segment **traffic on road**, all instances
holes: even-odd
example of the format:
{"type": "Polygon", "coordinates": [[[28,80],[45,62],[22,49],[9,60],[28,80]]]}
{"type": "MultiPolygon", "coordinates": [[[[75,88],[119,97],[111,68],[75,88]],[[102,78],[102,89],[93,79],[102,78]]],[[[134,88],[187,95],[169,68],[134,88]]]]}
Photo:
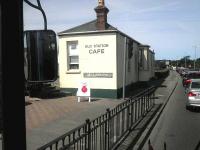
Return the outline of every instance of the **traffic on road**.
{"type": "MultiPolygon", "coordinates": [[[[156,124],[148,137],[150,141],[151,146],[156,150],[164,149],[169,150],[200,150],[200,119],[199,94],[198,89],[200,92],[200,79],[189,79],[191,80],[188,86],[183,86],[183,77],[180,73],[176,73],[181,70],[170,71],[170,75],[165,79],[165,89],[163,86],[163,90],[165,93],[172,88],[172,84],[178,83],[163,111],[156,124]]],[[[148,139],[143,147],[143,150],[148,150],[149,146],[148,139]]],[[[159,97],[157,101],[161,101],[163,97],[159,97]]],[[[187,73],[189,72],[184,72],[187,73]]]]}
{"type": "Polygon", "coordinates": [[[185,93],[187,97],[186,109],[188,110],[193,109],[199,109],[200,107],[200,70],[193,70],[186,68],[180,68],[176,70],[178,72],[182,79],[182,83],[184,88],[185,88],[185,93]]]}

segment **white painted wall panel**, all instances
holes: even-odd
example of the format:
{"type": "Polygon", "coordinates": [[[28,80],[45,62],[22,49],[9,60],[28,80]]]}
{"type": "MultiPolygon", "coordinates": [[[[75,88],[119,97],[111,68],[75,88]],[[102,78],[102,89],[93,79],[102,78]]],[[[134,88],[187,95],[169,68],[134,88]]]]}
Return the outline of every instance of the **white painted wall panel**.
{"type": "Polygon", "coordinates": [[[91,88],[96,89],[116,89],[117,85],[116,84],[116,33],[98,33],[100,34],[95,34],[67,36],[63,36],[59,38],[59,64],[60,84],[61,88],[77,88],[78,84],[83,80],[87,80],[89,83],[91,88]],[[79,70],[68,70],[67,67],[67,49],[66,45],[67,41],[78,41],[79,57],[79,70]],[[112,78],[84,78],[84,73],[108,73],[112,74],[112,78]]]}

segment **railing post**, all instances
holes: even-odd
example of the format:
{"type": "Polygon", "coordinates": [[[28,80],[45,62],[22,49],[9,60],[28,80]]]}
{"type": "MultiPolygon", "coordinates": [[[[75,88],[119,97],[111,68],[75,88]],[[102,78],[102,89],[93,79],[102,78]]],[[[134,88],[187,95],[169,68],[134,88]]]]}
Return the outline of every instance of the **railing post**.
{"type": "Polygon", "coordinates": [[[140,104],[141,110],[141,116],[143,116],[143,109],[144,97],[145,96],[144,94],[141,98],[140,102],[141,106],[140,104]]]}
{"type": "Polygon", "coordinates": [[[155,103],[155,86],[153,90],[152,88],[151,98],[152,96],[151,101],[151,108],[155,103]]]}
{"type": "Polygon", "coordinates": [[[137,121],[138,117],[138,99],[140,99],[139,97],[135,102],[135,123],[137,121]]]}
{"type": "Polygon", "coordinates": [[[133,116],[134,118],[134,103],[131,98],[131,103],[130,104],[131,108],[130,112],[131,112],[130,116],[131,114],[131,121],[130,119],[131,125],[130,127],[131,127],[133,123],[133,118],[134,120],[133,116]]]}
{"type": "Polygon", "coordinates": [[[149,112],[150,105],[149,105],[151,100],[150,93],[150,88],[148,88],[148,96],[147,105],[147,109],[149,112]]]}
{"type": "Polygon", "coordinates": [[[91,141],[92,143],[91,138],[91,124],[90,119],[86,119],[86,127],[87,137],[89,137],[85,139],[88,140],[84,143],[87,145],[87,150],[91,150],[91,141]]]}
{"type": "Polygon", "coordinates": [[[147,94],[146,92],[143,100],[143,114],[142,115],[144,116],[146,112],[146,104],[147,94]]]}
{"type": "Polygon", "coordinates": [[[127,110],[126,119],[126,130],[129,130],[129,125],[131,112],[130,114],[130,101],[127,101],[126,106],[127,110]]]}
{"type": "Polygon", "coordinates": [[[145,104],[145,112],[148,112],[148,106],[149,94],[149,87],[147,90],[147,94],[145,104]]]}
{"type": "Polygon", "coordinates": [[[118,113],[119,111],[119,105],[116,109],[116,115],[117,113],[116,120],[116,127],[115,128],[116,138],[117,140],[120,134],[120,113],[118,113]]]}
{"type": "Polygon", "coordinates": [[[141,100],[140,103],[140,117],[144,116],[143,115],[143,103],[145,95],[143,95],[141,100]]]}
{"type": "Polygon", "coordinates": [[[154,88],[153,95],[153,106],[155,103],[155,90],[154,88]]]}
{"type": "MultiPolygon", "coordinates": [[[[104,142],[107,142],[108,146],[107,144],[107,149],[111,148],[110,147],[110,141],[111,143],[110,134],[110,124],[111,116],[111,112],[109,108],[107,110],[106,108],[107,114],[107,119],[106,123],[107,121],[106,128],[107,141],[104,142]]],[[[106,141],[106,138],[105,139],[106,141]]],[[[106,150],[106,149],[105,148],[105,150],[106,150]]]]}

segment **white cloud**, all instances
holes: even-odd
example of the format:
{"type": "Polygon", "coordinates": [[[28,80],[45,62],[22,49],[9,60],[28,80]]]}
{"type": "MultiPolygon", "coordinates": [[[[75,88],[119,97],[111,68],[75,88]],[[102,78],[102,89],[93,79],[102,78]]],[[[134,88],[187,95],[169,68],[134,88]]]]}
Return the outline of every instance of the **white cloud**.
{"type": "Polygon", "coordinates": [[[142,8],[137,8],[136,10],[132,10],[132,13],[136,14],[147,13],[156,12],[165,11],[169,11],[176,10],[180,3],[176,1],[174,2],[170,2],[161,4],[157,4],[154,6],[149,6],[145,8],[146,7],[142,8]]]}

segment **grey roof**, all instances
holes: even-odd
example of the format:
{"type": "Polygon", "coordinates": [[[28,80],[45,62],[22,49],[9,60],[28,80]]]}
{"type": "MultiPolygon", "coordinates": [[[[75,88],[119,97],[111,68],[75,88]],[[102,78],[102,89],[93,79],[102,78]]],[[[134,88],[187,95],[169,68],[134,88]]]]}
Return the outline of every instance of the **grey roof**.
{"type": "Polygon", "coordinates": [[[144,44],[139,45],[142,47],[150,47],[150,45],[144,44]]]}
{"type": "MultiPolygon", "coordinates": [[[[97,31],[98,30],[96,26],[96,21],[98,20],[95,20],[88,22],[84,24],[74,27],[70,29],[66,30],[63,31],[58,33],[58,35],[61,34],[67,33],[80,32],[95,31],[97,31]]],[[[107,23],[106,31],[107,30],[116,30],[118,29],[114,27],[107,23]]]]}
{"type": "Polygon", "coordinates": [[[89,22],[88,22],[78,26],[74,27],[70,29],[66,30],[63,31],[58,33],[58,37],[59,36],[66,34],[77,34],[89,32],[97,32],[101,31],[99,32],[112,31],[116,31],[123,35],[124,36],[125,36],[135,41],[136,43],[140,44],[142,44],[131,37],[124,33],[119,30],[111,25],[107,23],[106,26],[106,30],[102,30],[102,31],[97,29],[96,22],[97,24],[97,19],[94,20],[89,22]]]}

